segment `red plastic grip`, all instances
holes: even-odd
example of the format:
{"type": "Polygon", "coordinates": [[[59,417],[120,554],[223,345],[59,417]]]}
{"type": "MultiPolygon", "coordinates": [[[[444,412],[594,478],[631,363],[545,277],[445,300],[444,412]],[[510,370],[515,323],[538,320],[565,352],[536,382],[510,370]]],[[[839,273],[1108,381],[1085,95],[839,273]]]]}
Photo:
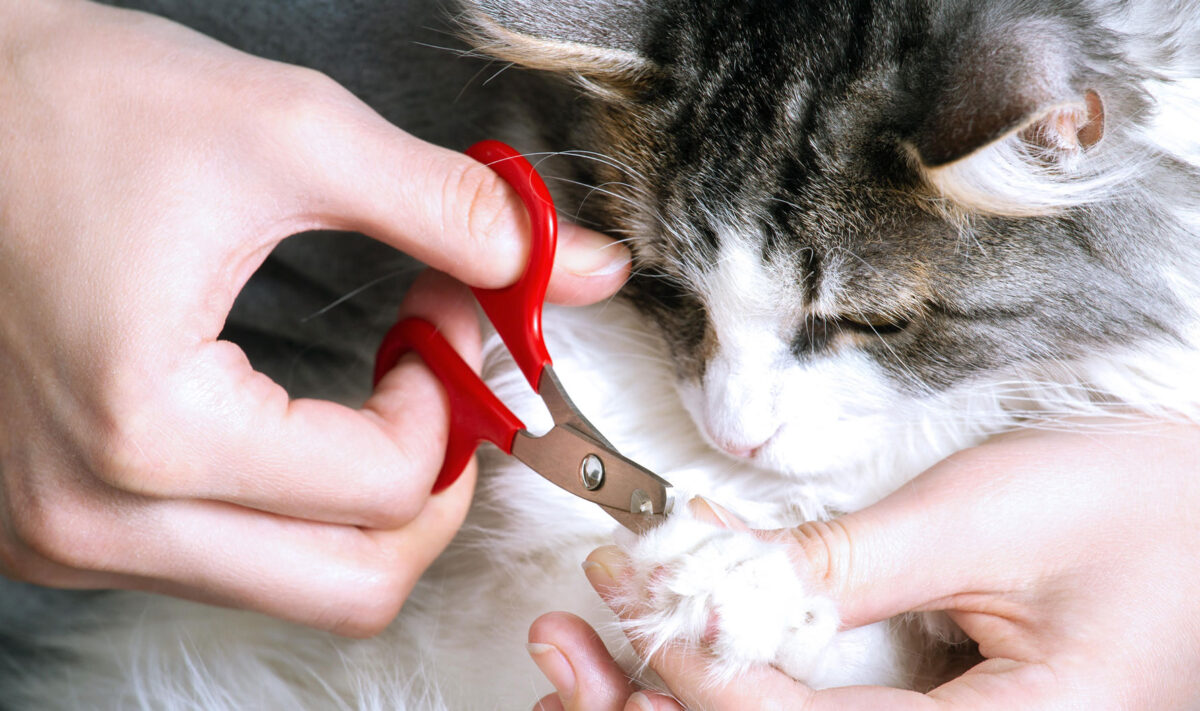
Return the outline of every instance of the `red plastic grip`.
{"type": "Polygon", "coordinates": [[[525,425],[487,387],[430,322],[417,318],[408,318],[394,325],[386,335],[377,354],[374,373],[374,385],[378,384],[406,352],[415,351],[441,382],[449,402],[450,412],[449,435],[443,464],[433,488],[435,494],[451,486],[461,474],[480,441],[488,440],[510,455],[514,437],[525,425]]]}
{"type": "Polygon", "coordinates": [[[557,221],[554,203],[547,187],[532,165],[513,148],[501,142],[488,140],[476,144],[466,151],[467,155],[488,166],[516,191],[528,211],[531,228],[530,254],[526,269],[518,281],[509,287],[493,290],[471,289],[533,389],[537,391],[542,370],[551,360],[543,340],[542,325],[542,310],[548,284],[553,267],[557,240],[557,221]]]}

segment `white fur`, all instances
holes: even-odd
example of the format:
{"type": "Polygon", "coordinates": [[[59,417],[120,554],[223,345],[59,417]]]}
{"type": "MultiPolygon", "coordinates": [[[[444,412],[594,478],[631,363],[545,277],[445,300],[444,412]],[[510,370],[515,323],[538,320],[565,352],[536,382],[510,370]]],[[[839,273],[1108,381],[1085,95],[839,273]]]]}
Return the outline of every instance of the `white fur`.
{"type": "MultiPolygon", "coordinates": [[[[309,709],[524,709],[549,688],[522,650],[526,626],[540,613],[554,609],[573,610],[596,624],[629,669],[639,666],[613,619],[587,586],[578,564],[592,548],[610,541],[614,526],[606,516],[493,451],[484,454],[485,477],[468,526],[455,545],[419,585],[396,624],[374,640],[345,640],[253,615],[143,595],[121,595],[98,613],[105,623],[65,634],[60,646],[81,656],[69,679],[32,677],[24,690],[39,708],[238,709],[257,707],[309,709]]],[[[836,482],[781,475],[735,462],[707,445],[683,412],[660,348],[638,315],[616,303],[582,310],[550,310],[545,324],[558,371],[582,409],[622,450],[687,489],[724,503],[756,525],[783,526],[826,515],[827,509],[862,505],[894,488],[924,465],[1015,419],[1009,408],[1019,401],[1018,417],[1040,407],[1062,413],[1093,410],[1099,388],[1122,393],[1128,403],[1164,403],[1183,379],[1193,386],[1198,363],[1195,350],[1167,359],[1149,350],[1019,382],[981,384],[897,411],[897,420],[916,419],[880,438],[863,438],[856,444],[865,455],[840,495],[836,482]],[[871,494],[844,493],[866,481],[871,494]]],[[[808,594],[779,554],[714,529],[695,535],[695,524],[682,518],[636,548],[640,570],[665,564],[681,571],[671,583],[696,594],[659,608],[659,630],[675,629],[691,639],[714,608],[723,622],[717,638],[727,660],[721,675],[766,658],[816,684],[893,680],[901,671],[885,626],[838,634],[814,656],[837,616],[826,603],[808,594]],[[808,601],[796,608],[814,612],[814,625],[792,624],[804,633],[783,635],[770,623],[796,600],[808,601]],[[735,561],[745,574],[726,580],[712,572],[735,561]],[[709,552],[692,562],[680,552],[689,545],[709,552]]],[[[529,420],[539,420],[538,404],[492,339],[485,369],[497,390],[529,420]]],[[[1179,411],[1196,406],[1198,399],[1177,403],[1179,411]]]]}
{"type": "Polygon", "coordinates": [[[1109,151],[1102,140],[1086,158],[1073,154],[1047,159],[1046,152],[1033,149],[1021,136],[1019,130],[963,159],[941,167],[923,169],[923,175],[937,195],[953,205],[981,213],[1014,216],[1030,216],[1055,214],[1065,209],[1107,200],[1134,183],[1133,179],[1149,165],[1149,156],[1132,155],[1127,151],[1109,151]]]}
{"type": "MultiPolygon", "coordinates": [[[[871,504],[933,462],[993,432],[1034,422],[1044,427],[1077,415],[1105,415],[1110,427],[1120,427],[1122,417],[1142,413],[1200,421],[1200,271],[1193,257],[1163,267],[1162,276],[1187,307],[1184,342],[1121,346],[1084,360],[1027,367],[924,398],[896,395],[865,360],[846,353],[801,367],[781,359],[783,328],[797,316],[780,310],[769,288],[744,282],[756,262],[734,249],[713,285],[711,303],[721,343],[712,381],[684,394],[701,427],[731,441],[770,440],[752,462],[716,452],[688,417],[673,383],[672,368],[644,318],[618,303],[577,310],[551,309],[545,327],[559,375],[580,407],[622,451],[686,489],[725,504],[755,526],[780,527],[871,504]]],[[[95,605],[92,618],[49,641],[77,657],[70,665],[37,670],[7,692],[18,707],[45,709],[454,709],[525,709],[550,688],[523,652],[526,628],[537,615],[552,609],[568,609],[595,623],[627,669],[640,667],[617,624],[586,583],[578,565],[593,547],[612,541],[611,519],[492,450],[482,454],[484,476],[465,531],[418,585],[397,622],[374,640],[346,640],[254,615],[139,594],[119,594],[95,605]]],[[[713,678],[766,661],[818,685],[897,680],[904,673],[885,625],[834,634],[836,611],[809,591],[780,550],[681,517],[630,547],[639,587],[628,604],[648,605],[652,614],[630,628],[656,647],[677,638],[710,644],[718,653],[713,678]]],[[[1023,203],[1047,210],[1087,201],[1115,185],[1084,170],[1082,187],[1067,184],[1063,176],[1028,173],[1024,159],[1004,142],[950,182],[966,191],[993,190],[1002,211],[1023,203]]],[[[1143,145],[1200,167],[1194,124],[1200,87],[1195,80],[1165,80],[1146,87],[1158,103],[1157,124],[1140,138],[1143,145]]],[[[545,415],[492,338],[484,368],[490,383],[529,422],[545,426],[545,415]]],[[[1177,215],[1194,240],[1200,240],[1200,211],[1193,204],[1177,215]]],[[[1132,30],[1152,28],[1152,20],[1133,18],[1132,30]]]]}
{"type": "MultiPolygon", "coordinates": [[[[1200,165],[1200,138],[1194,128],[1200,105],[1200,53],[1193,46],[1178,46],[1174,39],[1200,35],[1200,20],[1192,2],[1130,3],[1121,8],[1110,8],[1105,17],[1113,31],[1128,38],[1132,63],[1153,69],[1141,86],[1154,103],[1154,117],[1142,130],[1132,132],[1131,140],[1112,140],[1109,135],[1122,133],[1126,127],[1107,125],[1104,139],[1087,151],[1069,141],[1057,150],[1043,150],[1022,140],[1022,131],[1043,116],[1032,116],[1029,124],[1013,128],[1006,136],[959,161],[936,168],[921,167],[925,180],[941,202],[936,206],[949,216],[962,218],[962,211],[1013,216],[1052,215],[1072,207],[1101,202],[1126,193],[1153,164],[1159,154],[1170,155],[1195,168],[1200,165]]],[[[1074,112],[1079,123],[1087,116],[1082,95],[1078,101],[1046,110],[1074,112]]],[[[913,161],[921,163],[914,150],[913,161]]]]}
{"type": "MultiPolygon", "coordinates": [[[[911,472],[920,471],[949,452],[968,446],[1012,421],[994,399],[979,395],[978,383],[940,396],[916,399],[897,391],[877,365],[855,348],[840,348],[827,355],[799,360],[790,351],[790,339],[804,319],[800,298],[788,291],[789,278],[768,273],[753,247],[726,232],[714,269],[696,273],[715,338],[714,350],[701,381],[679,383],[680,399],[709,443],[733,454],[747,466],[785,474],[800,488],[836,511],[854,510],[874,502],[897,487],[911,472]],[[963,419],[959,413],[983,399],[996,411],[963,419]]],[[[832,259],[824,279],[827,288],[836,291],[839,272],[832,259]]]]}
{"type": "Polygon", "coordinates": [[[839,620],[834,601],[809,591],[785,547],[696,521],[685,507],[664,525],[631,544],[627,549],[633,571],[616,600],[617,607],[637,614],[625,628],[627,634],[646,643],[647,655],[651,658],[668,643],[711,652],[708,677],[713,684],[727,683],[756,665],[772,665],[816,688],[866,683],[899,686],[909,683],[910,672],[892,640],[888,624],[880,623],[839,635],[839,620]]]}

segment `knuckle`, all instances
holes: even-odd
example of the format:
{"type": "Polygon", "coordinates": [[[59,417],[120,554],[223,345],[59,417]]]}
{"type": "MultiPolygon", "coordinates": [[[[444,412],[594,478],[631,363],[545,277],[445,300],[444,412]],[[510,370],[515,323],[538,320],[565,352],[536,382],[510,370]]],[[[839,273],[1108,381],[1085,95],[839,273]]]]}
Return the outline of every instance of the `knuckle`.
{"type": "Polygon", "coordinates": [[[256,105],[262,107],[266,120],[262,125],[272,136],[273,140],[293,141],[287,145],[305,145],[321,140],[322,133],[327,133],[336,122],[337,107],[345,105],[345,90],[326,74],[312,69],[296,66],[286,66],[280,68],[262,81],[256,105]]]}
{"type": "Polygon", "coordinates": [[[852,538],[849,529],[838,519],[824,521],[811,521],[790,530],[792,535],[804,554],[804,562],[810,579],[830,589],[845,580],[851,563],[852,538]]]}
{"type": "Polygon", "coordinates": [[[109,418],[99,442],[93,466],[93,472],[101,481],[121,490],[138,493],[169,493],[159,490],[164,483],[160,474],[162,467],[154,454],[158,446],[150,435],[152,416],[143,409],[109,418]]]}
{"type": "Polygon", "coordinates": [[[367,528],[384,531],[397,530],[409,524],[421,514],[428,501],[440,460],[434,460],[438,456],[432,447],[423,445],[410,457],[410,449],[398,446],[400,467],[391,462],[381,465],[362,479],[350,504],[367,528]]]}
{"type": "Polygon", "coordinates": [[[300,92],[318,96],[324,94],[341,92],[341,86],[327,74],[317,69],[296,65],[287,65],[284,69],[291,74],[289,78],[297,88],[306,91],[300,92]]]}
{"type": "Polygon", "coordinates": [[[187,422],[177,377],[169,374],[147,379],[140,370],[131,368],[107,385],[94,409],[93,435],[83,451],[87,473],[98,481],[121,491],[148,496],[171,496],[188,493],[194,487],[197,474],[190,458],[182,455],[196,436],[189,428],[180,424],[187,422]]]}
{"type": "Polygon", "coordinates": [[[47,587],[55,587],[63,582],[62,574],[56,575],[46,559],[39,557],[29,549],[10,539],[0,542],[0,575],[14,581],[47,587]]]}
{"type": "Polygon", "coordinates": [[[352,94],[325,73],[305,67],[287,67],[291,74],[281,85],[283,92],[280,109],[285,120],[290,120],[297,125],[328,133],[332,126],[343,123],[347,107],[356,104],[352,94]]]}
{"type": "Polygon", "coordinates": [[[319,70],[296,65],[275,66],[278,71],[266,81],[275,88],[272,95],[279,108],[291,108],[295,109],[320,106],[327,101],[328,97],[340,88],[333,79],[319,70]]]}
{"type": "Polygon", "coordinates": [[[385,530],[392,530],[400,528],[412,522],[420,513],[424,506],[428,491],[413,491],[408,487],[398,487],[394,486],[389,488],[387,494],[381,498],[382,506],[379,506],[378,512],[380,527],[385,530]]]}
{"type": "Polygon", "coordinates": [[[420,512],[424,503],[423,497],[416,491],[411,491],[406,487],[391,485],[382,487],[372,495],[364,496],[358,503],[358,509],[363,519],[363,525],[370,529],[382,531],[398,530],[411,522],[420,512]]]}
{"type": "Polygon", "coordinates": [[[90,547],[87,537],[81,534],[83,517],[81,513],[61,500],[49,501],[42,498],[31,498],[12,514],[11,521],[13,536],[6,558],[6,565],[10,554],[17,570],[27,575],[36,569],[35,559],[40,559],[70,568],[85,569],[92,567],[94,562],[88,552],[90,547]]]}
{"type": "Polygon", "coordinates": [[[394,493],[396,497],[404,497],[406,500],[396,502],[409,519],[415,518],[424,507],[434,481],[444,464],[444,459],[450,455],[448,438],[443,428],[425,432],[425,438],[402,449],[406,470],[404,478],[406,485],[398,488],[394,493]]]}
{"type": "Polygon", "coordinates": [[[485,245],[498,234],[515,233],[510,225],[513,215],[510,209],[509,188],[494,171],[480,163],[471,162],[454,165],[446,174],[443,191],[444,204],[448,206],[466,206],[464,229],[467,237],[477,244],[485,245]]]}
{"type": "Polygon", "coordinates": [[[383,499],[389,521],[393,528],[408,524],[423,511],[429,499],[436,478],[440,472],[448,452],[448,443],[444,425],[439,424],[426,430],[415,427],[408,430],[412,436],[405,441],[397,443],[402,469],[398,477],[394,468],[387,472],[386,495],[383,499]]]}
{"type": "Polygon", "coordinates": [[[399,613],[413,585],[412,577],[399,564],[389,564],[368,575],[365,581],[354,591],[354,599],[343,608],[350,611],[332,627],[333,632],[345,636],[359,638],[375,636],[387,628],[399,613]]]}

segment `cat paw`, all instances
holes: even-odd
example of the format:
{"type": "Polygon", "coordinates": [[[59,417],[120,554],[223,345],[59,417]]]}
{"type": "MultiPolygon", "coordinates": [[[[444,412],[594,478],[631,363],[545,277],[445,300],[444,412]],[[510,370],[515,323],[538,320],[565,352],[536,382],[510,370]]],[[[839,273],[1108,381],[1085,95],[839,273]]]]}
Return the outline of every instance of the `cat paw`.
{"type": "Polygon", "coordinates": [[[619,603],[637,613],[626,625],[626,633],[641,641],[648,657],[670,643],[705,650],[711,658],[710,669],[714,682],[728,681],[754,666],[772,665],[796,679],[811,683],[825,665],[824,654],[838,632],[839,620],[833,600],[811,593],[800,579],[786,548],[745,534],[716,527],[693,518],[684,508],[666,523],[626,546],[633,574],[626,578],[619,603]]]}

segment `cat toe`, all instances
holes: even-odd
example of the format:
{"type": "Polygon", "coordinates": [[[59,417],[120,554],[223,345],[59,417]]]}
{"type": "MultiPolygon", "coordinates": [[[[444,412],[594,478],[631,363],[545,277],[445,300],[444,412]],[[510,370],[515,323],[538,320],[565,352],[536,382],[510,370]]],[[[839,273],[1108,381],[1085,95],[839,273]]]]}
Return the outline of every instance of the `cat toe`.
{"type": "Polygon", "coordinates": [[[716,682],[733,677],[756,665],[772,665],[801,680],[836,633],[839,623],[833,601],[808,593],[784,547],[680,516],[639,540],[628,549],[633,573],[626,582],[623,605],[636,612],[626,631],[641,641],[649,656],[669,643],[705,650],[711,658],[710,670],[716,682]]]}

